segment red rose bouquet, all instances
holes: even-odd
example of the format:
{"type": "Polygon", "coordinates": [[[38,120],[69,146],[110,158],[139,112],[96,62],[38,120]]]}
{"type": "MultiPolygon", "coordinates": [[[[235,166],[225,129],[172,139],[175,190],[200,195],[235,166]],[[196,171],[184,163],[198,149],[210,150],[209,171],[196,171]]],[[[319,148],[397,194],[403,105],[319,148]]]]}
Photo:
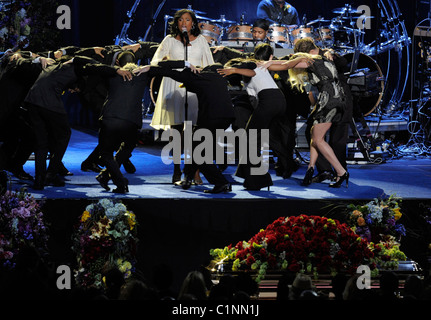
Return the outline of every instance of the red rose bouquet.
{"type": "Polygon", "coordinates": [[[354,273],[359,265],[369,265],[373,270],[375,267],[374,260],[374,254],[367,241],[356,234],[348,225],[333,219],[317,216],[299,215],[301,216],[280,217],[268,226],[265,230],[261,230],[248,241],[241,241],[234,246],[230,245],[222,249],[212,249],[210,253],[219,267],[229,262],[232,262],[232,271],[256,271],[258,275],[256,281],[262,280],[268,270],[287,270],[293,272],[304,272],[316,276],[321,273],[334,275],[339,272],[354,273]]]}

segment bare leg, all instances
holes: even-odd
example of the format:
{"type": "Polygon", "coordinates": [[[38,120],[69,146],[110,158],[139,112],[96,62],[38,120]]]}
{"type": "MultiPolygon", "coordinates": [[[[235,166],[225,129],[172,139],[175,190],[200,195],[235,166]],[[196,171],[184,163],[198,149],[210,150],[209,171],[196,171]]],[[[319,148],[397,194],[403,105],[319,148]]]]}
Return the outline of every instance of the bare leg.
{"type": "Polygon", "coordinates": [[[346,171],[339,161],[330,145],[326,142],[325,138],[326,132],[331,128],[331,123],[320,123],[314,125],[312,129],[311,143],[310,150],[310,160],[309,167],[314,167],[317,160],[318,154],[317,149],[325,157],[332,166],[336,172],[338,176],[342,176],[346,171]]]}

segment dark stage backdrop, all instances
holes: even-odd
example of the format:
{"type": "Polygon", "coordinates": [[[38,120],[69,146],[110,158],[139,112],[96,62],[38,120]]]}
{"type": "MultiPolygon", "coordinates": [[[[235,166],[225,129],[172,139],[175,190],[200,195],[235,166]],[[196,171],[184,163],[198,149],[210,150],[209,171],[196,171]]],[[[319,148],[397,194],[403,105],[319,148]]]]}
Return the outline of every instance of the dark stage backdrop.
{"type": "MultiPolygon", "coordinates": [[[[63,31],[63,45],[71,44],[81,46],[106,45],[113,44],[116,36],[120,33],[126,19],[127,12],[132,9],[135,3],[139,3],[137,7],[135,17],[129,28],[128,33],[130,39],[135,40],[144,36],[162,0],[92,0],[88,1],[76,0],[58,0],[59,4],[66,4],[70,6],[72,15],[72,29],[63,31]]],[[[203,0],[166,0],[147,39],[159,42],[163,39],[165,28],[165,15],[172,16],[177,8],[185,8],[189,5],[194,9],[205,13],[200,15],[212,19],[219,19],[222,14],[227,20],[240,21],[241,15],[245,16],[245,21],[251,24],[256,18],[256,10],[259,0],[217,0],[213,1],[203,0]]],[[[368,5],[371,9],[371,14],[376,17],[372,20],[372,30],[368,32],[367,36],[371,42],[375,37],[376,28],[374,26],[379,15],[377,9],[375,0],[360,0],[356,1],[336,0],[292,0],[290,3],[297,8],[301,20],[305,14],[308,21],[322,17],[329,20],[337,16],[332,11],[337,8],[343,7],[346,3],[356,8],[360,5],[368,5]]],[[[397,0],[402,11],[410,35],[412,34],[415,24],[427,16],[429,7],[420,0],[397,0]]]]}

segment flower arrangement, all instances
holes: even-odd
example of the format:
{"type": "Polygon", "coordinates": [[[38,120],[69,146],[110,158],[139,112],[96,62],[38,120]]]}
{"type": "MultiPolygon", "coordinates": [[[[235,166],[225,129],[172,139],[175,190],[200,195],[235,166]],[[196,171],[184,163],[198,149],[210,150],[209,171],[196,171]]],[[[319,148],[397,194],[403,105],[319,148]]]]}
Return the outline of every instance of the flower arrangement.
{"type": "Polygon", "coordinates": [[[11,270],[16,267],[17,260],[22,249],[26,247],[33,247],[43,256],[47,254],[48,231],[44,221],[43,214],[41,210],[41,205],[29,194],[24,191],[15,192],[8,190],[0,197],[0,270],[11,270]]]}
{"type": "Polygon", "coordinates": [[[265,276],[268,270],[287,270],[293,272],[303,272],[317,276],[322,273],[334,275],[339,272],[354,273],[359,265],[369,265],[371,269],[375,268],[373,251],[366,240],[357,235],[348,225],[327,217],[300,215],[301,216],[280,217],[268,226],[265,230],[261,230],[247,242],[243,241],[239,242],[234,246],[230,245],[222,249],[211,249],[210,254],[219,266],[231,263],[232,271],[257,271],[256,281],[260,282],[265,276]]]}
{"type": "Polygon", "coordinates": [[[27,43],[27,37],[30,36],[32,19],[28,15],[27,11],[30,4],[28,1],[21,1],[18,3],[9,4],[10,7],[6,10],[1,10],[0,17],[0,45],[3,49],[0,51],[5,51],[6,49],[10,49],[23,43],[27,43]]]}
{"type": "Polygon", "coordinates": [[[58,17],[56,13],[56,9],[59,5],[57,0],[46,0],[42,1],[34,0],[12,0],[5,2],[0,2],[0,51],[5,51],[11,49],[25,49],[35,52],[48,51],[46,50],[58,49],[61,41],[59,29],[55,27],[55,21],[58,17]]]}
{"type": "Polygon", "coordinates": [[[138,240],[137,235],[137,221],[134,213],[128,210],[126,206],[120,202],[115,202],[108,199],[102,199],[95,203],[88,205],[80,217],[79,223],[73,235],[73,249],[77,256],[78,267],[75,273],[75,279],[78,286],[88,287],[91,286],[98,288],[103,288],[103,278],[102,273],[105,266],[116,266],[124,275],[125,279],[129,278],[135,270],[137,245],[138,240]]]}
{"type": "Polygon", "coordinates": [[[380,269],[396,269],[398,266],[398,261],[406,261],[406,255],[400,249],[400,242],[401,237],[406,235],[406,230],[404,226],[400,221],[402,215],[400,205],[402,200],[394,195],[392,195],[386,199],[375,199],[363,205],[348,205],[348,223],[355,232],[363,238],[367,240],[374,249],[376,257],[376,262],[380,269]]]}
{"type": "Polygon", "coordinates": [[[406,232],[405,226],[399,222],[402,216],[400,205],[401,199],[396,197],[395,195],[391,195],[388,199],[375,199],[363,205],[356,205],[350,204],[348,207],[348,223],[357,234],[371,242],[377,243],[385,240],[388,236],[392,236],[399,240],[406,232]]]}

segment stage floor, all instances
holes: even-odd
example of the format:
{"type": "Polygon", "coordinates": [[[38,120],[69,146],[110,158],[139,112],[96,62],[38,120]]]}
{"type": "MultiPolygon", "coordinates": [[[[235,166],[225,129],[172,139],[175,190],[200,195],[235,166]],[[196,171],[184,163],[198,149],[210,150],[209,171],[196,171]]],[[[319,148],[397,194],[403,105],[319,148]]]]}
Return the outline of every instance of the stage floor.
{"type": "MultiPolygon", "coordinates": [[[[19,180],[12,176],[12,186],[13,190],[28,186],[28,191],[37,199],[96,199],[110,197],[129,199],[237,199],[292,199],[299,200],[326,199],[330,200],[369,199],[395,194],[405,199],[431,199],[431,159],[423,157],[413,157],[405,156],[401,159],[391,160],[381,164],[349,164],[350,179],[348,188],[333,189],[328,187],[328,183],[313,184],[307,187],[301,186],[300,183],[305,173],[307,165],[303,163],[297,172],[288,179],[281,179],[270,169],[274,184],[269,191],[263,189],[259,191],[248,191],[243,188],[241,179],[233,175],[236,168],[234,165],[229,166],[224,173],[233,184],[232,192],[214,195],[203,193],[205,189],[212,188],[203,177],[204,184],[200,186],[193,186],[188,190],[183,190],[171,183],[173,166],[164,164],[160,157],[162,145],[156,143],[146,146],[141,145],[136,148],[131,159],[137,170],[134,174],[128,174],[122,169],[129,182],[129,193],[122,195],[115,194],[100,187],[95,178],[96,172],[84,172],[80,170],[81,163],[91,152],[97,144],[97,136],[78,130],[73,130],[71,140],[63,161],[66,167],[72,172],[74,176],[67,176],[66,187],[47,187],[42,191],[33,190],[28,182],[19,180]]],[[[29,160],[23,169],[34,176],[34,161],[29,160]]]]}

